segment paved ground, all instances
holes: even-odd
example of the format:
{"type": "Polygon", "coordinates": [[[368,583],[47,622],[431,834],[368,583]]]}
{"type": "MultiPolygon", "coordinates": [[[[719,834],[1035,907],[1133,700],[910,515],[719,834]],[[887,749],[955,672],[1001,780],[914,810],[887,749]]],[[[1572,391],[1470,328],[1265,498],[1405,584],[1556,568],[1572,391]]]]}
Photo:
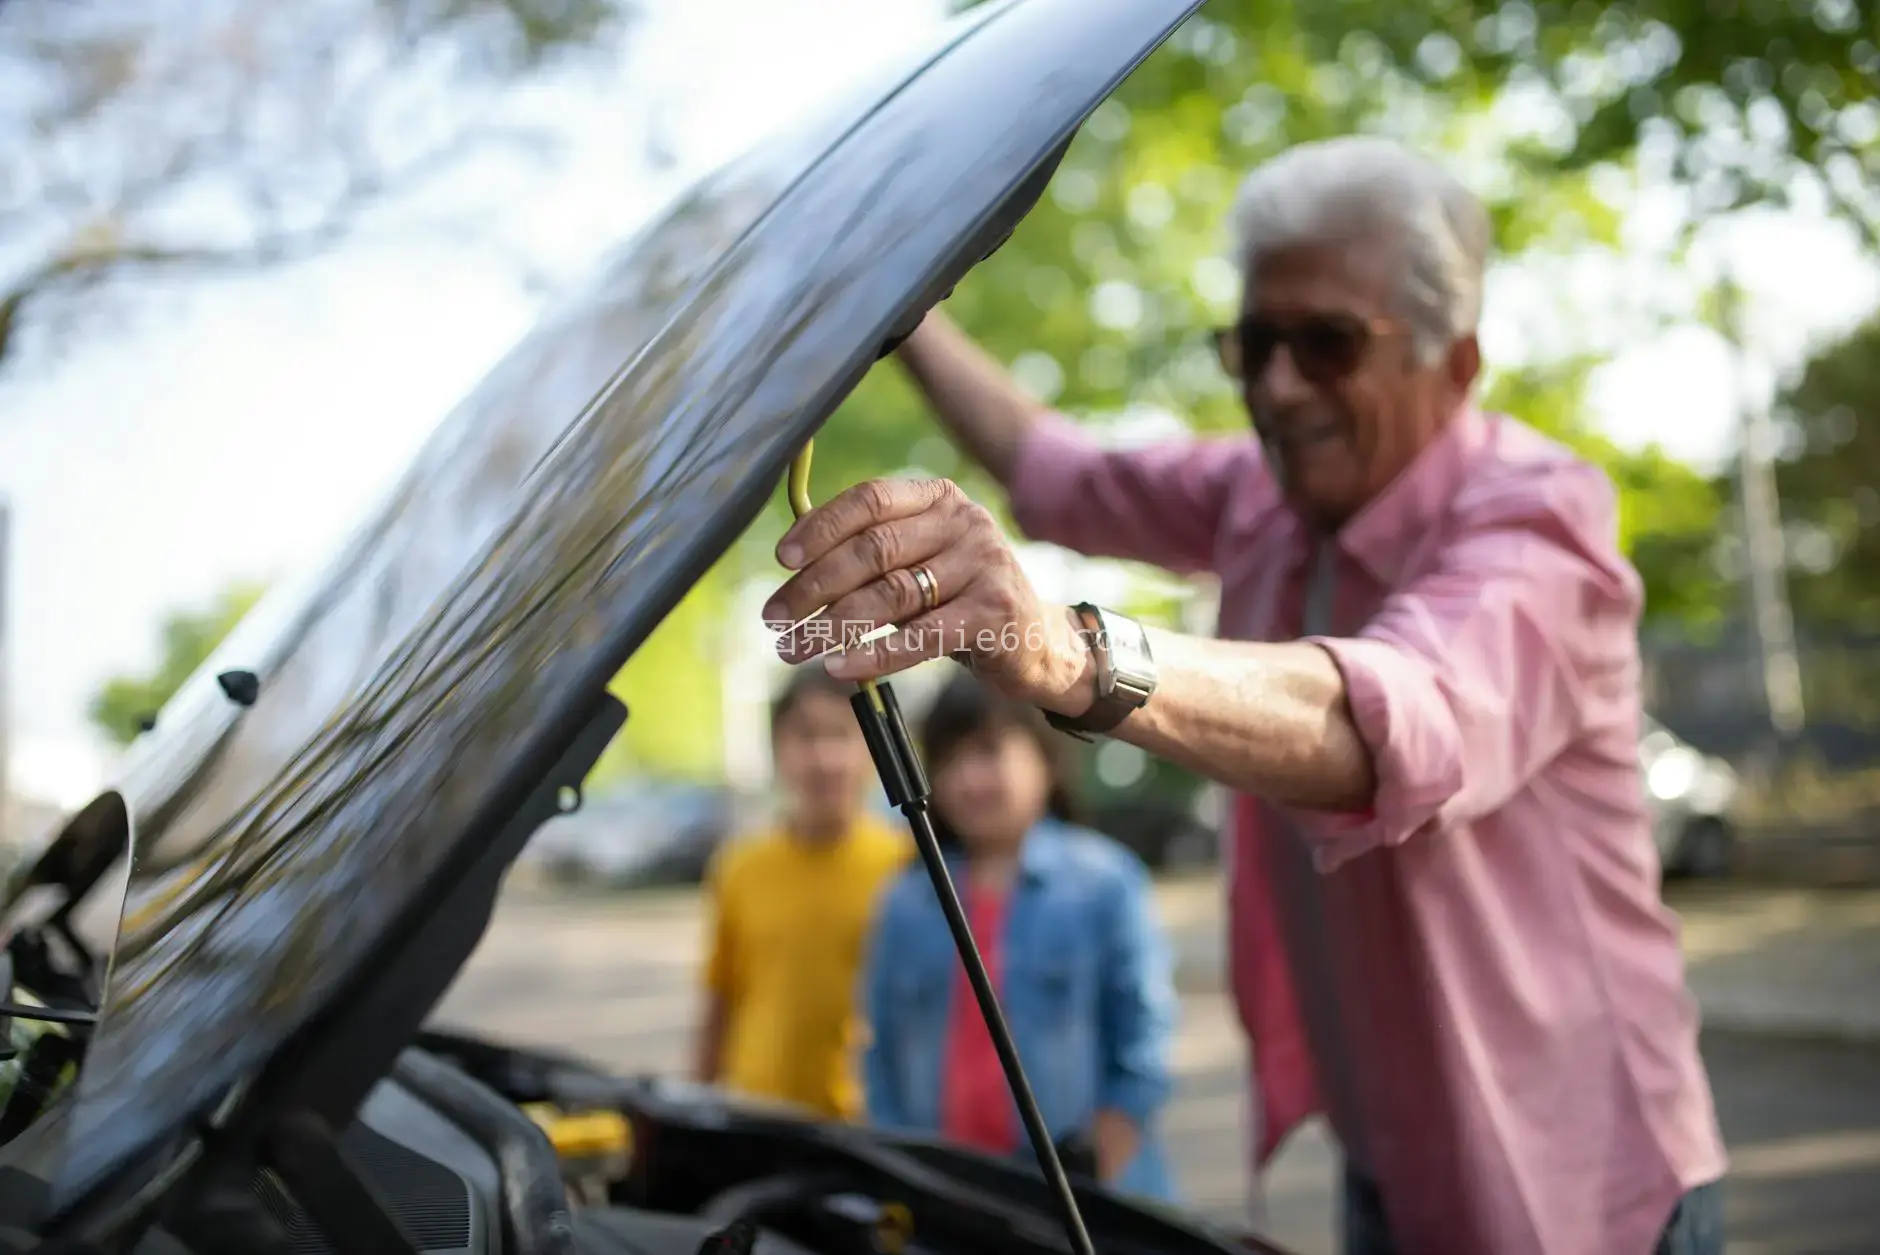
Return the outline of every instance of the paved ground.
{"type": "MultiPolygon", "coordinates": [[[[1710,1027],[1744,1031],[1816,1035],[1880,1042],[1880,889],[1810,889],[1725,882],[1671,885],[1667,899],[1679,915],[1690,982],[1710,1027]]],[[[1223,973],[1221,895],[1217,886],[1202,879],[1162,885],[1160,908],[1179,956],[1182,987],[1192,991],[1218,991],[1223,973]]]]}
{"type": "MultiPolygon", "coordinates": [[[[625,1071],[666,1071],[682,1067],[692,1009],[699,922],[692,902],[683,898],[575,899],[518,891],[507,898],[482,948],[441,1009],[439,1018],[520,1040],[565,1045],[625,1071]]],[[[1704,1043],[1734,1164],[1729,1190],[1733,1255],[1872,1255],[1880,1250],[1880,1046],[1865,1043],[1712,1031],[1704,1043]]],[[[1683,906],[1695,980],[1710,962],[1721,964],[1708,987],[1745,1003],[1821,1008],[1836,998],[1880,1006],[1880,906],[1871,919],[1876,935],[1865,937],[1867,908],[1852,898],[1821,902],[1737,891],[1716,893],[1683,906]],[[1849,936],[1875,942],[1865,954],[1832,953],[1807,925],[1832,922],[1844,947],[1849,936]],[[1876,983],[1860,988],[1856,974],[1871,969],[1876,983]],[[1759,982],[1786,988],[1751,997],[1759,982]],[[1828,970],[1820,980],[1810,974],[1809,963],[1828,970]]],[[[1245,1217],[1253,1207],[1245,1187],[1243,1049],[1224,999],[1199,978],[1188,980],[1178,1062],[1183,1078],[1168,1121],[1184,1190],[1197,1208],[1225,1218],[1245,1217]]],[[[1315,1129],[1290,1145],[1265,1184],[1262,1230],[1300,1255],[1332,1255],[1333,1154],[1315,1129]]],[[[1163,894],[1171,929],[1198,955],[1206,892],[1178,886],[1163,894]]]]}

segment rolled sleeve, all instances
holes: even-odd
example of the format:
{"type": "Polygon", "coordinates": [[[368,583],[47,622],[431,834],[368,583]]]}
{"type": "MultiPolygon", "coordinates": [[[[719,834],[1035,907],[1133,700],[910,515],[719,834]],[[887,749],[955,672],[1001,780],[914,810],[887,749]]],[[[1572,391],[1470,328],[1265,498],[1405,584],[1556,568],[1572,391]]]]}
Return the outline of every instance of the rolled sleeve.
{"type": "Polygon", "coordinates": [[[1112,902],[1100,1014],[1104,1064],[1099,1083],[1098,1107],[1121,1112],[1140,1128],[1148,1126],[1172,1093],[1171,1054],[1177,1018],[1171,955],[1154,907],[1153,895],[1146,872],[1131,858],[1124,864],[1112,902]]]}
{"type": "Polygon", "coordinates": [[[1372,758],[1376,785],[1372,807],[1361,816],[1303,812],[1295,816],[1315,844],[1315,861],[1326,872],[1368,850],[1486,817],[1518,794],[1585,729],[1636,707],[1638,587],[1635,573],[1602,538],[1611,534],[1611,493],[1604,476],[1561,475],[1534,502],[1517,497],[1463,529],[1431,571],[1391,596],[1356,638],[1307,637],[1330,654],[1343,676],[1350,716],[1372,758]],[[1568,490],[1568,510],[1557,498],[1568,490]]]}
{"type": "Polygon", "coordinates": [[[1257,450],[1250,438],[1187,439],[1131,450],[1108,449],[1064,416],[1046,413],[1035,420],[1017,450],[1008,485],[1014,519],[1029,539],[1058,544],[1089,556],[1142,561],[1184,574],[1210,570],[1231,485],[1257,461],[1257,450]]]}
{"type": "Polygon", "coordinates": [[[1431,675],[1391,644],[1377,639],[1307,638],[1328,651],[1341,672],[1354,725],[1371,754],[1377,783],[1372,806],[1362,813],[1311,812],[1301,816],[1315,841],[1314,858],[1319,871],[1328,872],[1371,848],[1398,843],[1437,820],[1446,805],[1460,793],[1464,783],[1462,738],[1458,724],[1431,675]]]}

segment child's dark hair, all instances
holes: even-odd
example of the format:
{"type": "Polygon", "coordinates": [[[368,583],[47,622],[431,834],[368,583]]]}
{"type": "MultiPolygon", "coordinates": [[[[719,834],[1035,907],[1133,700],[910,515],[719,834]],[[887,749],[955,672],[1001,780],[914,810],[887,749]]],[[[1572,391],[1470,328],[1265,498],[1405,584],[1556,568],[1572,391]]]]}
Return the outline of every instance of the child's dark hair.
{"type": "MultiPolygon", "coordinates": [[[[1072,784],[1074,768],[1071,739],[1051,728],[1038,708],[1000,695],[971,674],[963,670],[943,687],[925,714],[920,733],[922,760],[930,772],[938,770],[950,754],[969,739],[1015,728],[1032,737],[1046,760],[1050,781],[1046,813],[1065,823],[1081,823],[1081,815],[1072,784]]],[[[957,847],[958,839],[935,809],[933,819],[943,845],[957,847]]]]}
{"type": "Polygon", "coordinates": [[[811,662],[795,668],[786,683],[772,700],[770,715],[770,725],[773,736],[787,718],[806,698],[818,695],[828,695],[847,703],[856,688],[852,682],[843,681],[829,675],[824,666],[811,662]]]}

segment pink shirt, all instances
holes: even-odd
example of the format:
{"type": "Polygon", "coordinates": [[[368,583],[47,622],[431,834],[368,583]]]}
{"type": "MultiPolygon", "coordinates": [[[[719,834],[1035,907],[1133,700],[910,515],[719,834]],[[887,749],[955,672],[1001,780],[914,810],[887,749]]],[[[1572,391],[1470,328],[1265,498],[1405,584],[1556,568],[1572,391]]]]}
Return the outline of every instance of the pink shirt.
{"type": "MultiPolygon", "coordinates": [[[[1676,920],[1663,904],[1638,761],[1640,580],[1617,550],[1615,492],[1602,472],[1514,420],[1469,412],[1335,538],[1324,646],[1343,670],[1355,719],[1375,758],[1379,784],[1372,812],[1356,817],[1302,813],[1240,798],[1230,862],[1230,955],[1238,1007],[1253,1044],[1261,1167],[1300,1121],[1323,1110],[1353,1163],[1378,1185],[1402,1255],[1647,1255],[1684,1191],[1722,1176],[1727,1163],[1697,1042],[1698,1012],[1686,988],[1676,920]]],[[[1111,452],[1056,416],[1041,422],[1020,451],[1013,486],[1014,515],[1031,538],[1221,579],[1221,636],[1272,641],[1299,637],[1315,544],[1280,495],[1252,435],[1111,452]]]]}

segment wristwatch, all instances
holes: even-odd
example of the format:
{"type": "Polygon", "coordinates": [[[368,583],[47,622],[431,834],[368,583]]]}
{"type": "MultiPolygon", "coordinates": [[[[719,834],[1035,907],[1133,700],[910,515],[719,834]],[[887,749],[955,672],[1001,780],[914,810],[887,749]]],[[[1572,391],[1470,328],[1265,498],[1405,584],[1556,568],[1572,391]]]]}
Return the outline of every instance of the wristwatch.
{"type": "Polygon", "coordinates": [[[1096,674],[1096,700],[1085,713],[1074,718],[1046,711],[1047,722],[1054,728],[1088,741],[1091,734],[1106,734],[1149,700],[1157,685],[1157,673],[1143,628],[1135,620],[1089,603],[1081,603],[1071,608],[1081,625],[1083,635],[1093,654],[1096,674]]]}

